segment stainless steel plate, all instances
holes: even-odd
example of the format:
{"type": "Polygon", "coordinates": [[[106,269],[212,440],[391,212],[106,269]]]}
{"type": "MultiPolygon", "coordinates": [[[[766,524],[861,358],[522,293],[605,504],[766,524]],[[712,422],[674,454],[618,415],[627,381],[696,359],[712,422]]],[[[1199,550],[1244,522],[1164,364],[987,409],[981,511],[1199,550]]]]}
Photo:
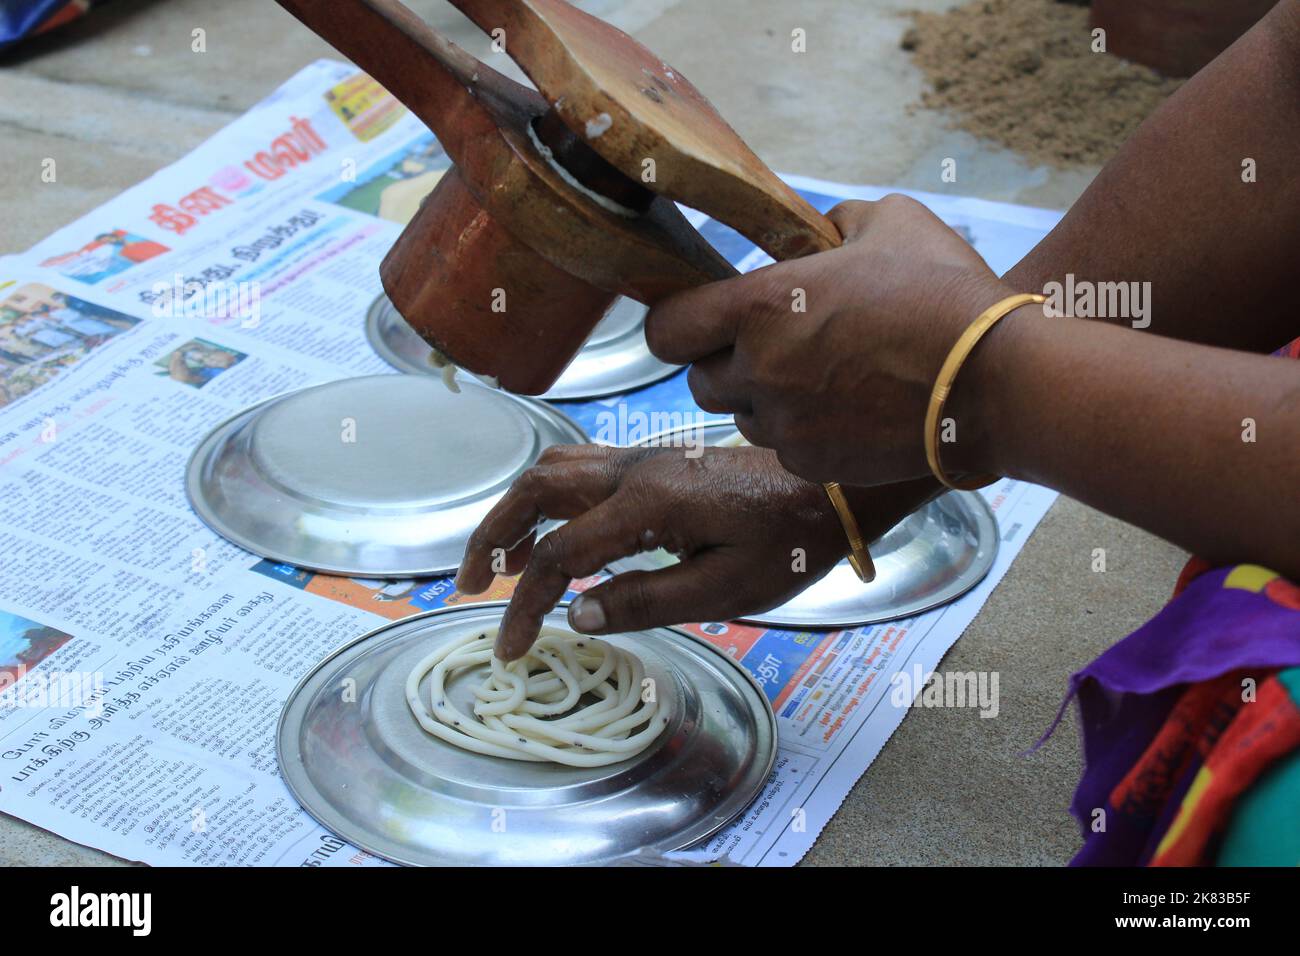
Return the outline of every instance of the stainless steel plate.
{"type": "MultiPolygon", "coordinates": [[[[904,519],[869,548],[878,574],[870,585],[860,582],[846,560],[785,605],[743,619],[768,626],[820,629],[857,626],[912,616],[942,605],[962,595],[979,582],[993,565],[999,542],[996,519],[982,496],[971,492],[949,492],[904,519]]],[[[671,430],[649,438],[639,444],[711,446],[744,443],[732,422],[715,422],[671,430]]],[[[661,550],[626,558],[610,565],[610,571],[645,570],[670,566],[676,559],[661,550]]]]}
{"type": "MultiPolygon", "coordinates": [[[[643,332],[646,307],[632,299],[619,298],[594,330],[583,348],[552,388],[540,397],[549,400],[574,400],[598,397],[633,390],[660,380],[677,371],[679,367],[662,363],[649,352],[643,332]]],[[[379,356],[395,368],[408,373],[425,375],[438,374],[429,364],[430,347],[406,322],[386,296],[381,294],[368,309],[366,321],[366,337],[379,356]]]]}
{"type": "MultiPolygon", "coordinates": [[[[380,627],[333,652],[298,684],[282,711],[276,739],[281,773],[293,795],[310,815],[347,842],[395,862],[416,865],[540,865],[604,863],[643,849],[666,853],[704,840],[740,814],[756,796],[773,769],[777,726],[766,696],[742,667],[716,648],[680,631],[660,629],[606,638],[639,656],[664,702],[666,689],[673,695],[669,723],[649,750],[618,764],[590,769],[509,760],[469,753],[424,732],[408,709],[403,686],[412,667],[441,643],[499,624],[505,603],[496,603],[431,611],[380,627]]],[[[468,672],[451,681],[447,691],[465,708],[484,673],[468,672]]],[[[566,629],[563,607],[549,614],[545,623],[566,629]]]]}
{"type": "Polygon", "coordinates": [[[550,406],[466,381],[456,395],[434,377],[388,374],[340,380],[279,396],[245,410],[217,426],[197,447],[187,467],[187,493],[196,512],[216,532],[253,553],[310,570],[361,577],[413,577],[448,573],[458,566],[469,534],[515,478],[551,444],[586,442],[586,435],[576,423],[550,406]]]}

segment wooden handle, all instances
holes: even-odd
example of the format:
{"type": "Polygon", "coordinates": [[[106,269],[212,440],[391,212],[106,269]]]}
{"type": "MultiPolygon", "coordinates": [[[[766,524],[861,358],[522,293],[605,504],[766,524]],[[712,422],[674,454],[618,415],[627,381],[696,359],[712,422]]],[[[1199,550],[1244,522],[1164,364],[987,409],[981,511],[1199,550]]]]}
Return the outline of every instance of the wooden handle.
{"type": "MultiPolygon", "coordinates": [[[[473,166],[466,153],[497,127],[518,125],[521,114],[541,114],[548,107],[545,99],[476,59],[427,25],[398,0],[276,0],[284,8],[368,73],[430,127],[454,163],[473,166]]],[[[665,129],[633,123],[660,145],[661,171],[670,182],[650,187],[730,224],[778,259],[836,248],[841,242],[836,228],[768,170],[684,77],[667,70],[671,83],[662,87],[681,91],[680,101],[669,95],[662,105],[675,118],[665,129]]],[[[504,25],[508,30],[510,54],[538,84],[549,97],[586,104],[584,116],[599,113],[598,100],[613,108],[603,88],[618,89],[630,64],[647,57],[658,70],[667,68],[628,36],[558,0],[450,0],[485,30],[504,25]]],[[[626,174],[640,170],[642,149],[603,149],[621,129],[588,141],[626,174]]]]}
{"type": "Polygon", "coordinates": [[[843,238],[834,224],[829,218],[819,213],[815,213],[818,219],[825,224],[825,228],[810,234],[808,238],[809,243],[815,252],[824,252],[837,248],[843,244],[843,238]]]}
{"type": "Polygon", "coordinates": [[[779,260],[833,248],[839,242],[838,231],[762,162],[703,95],[678,71],[624,32],[562,0],[449,0],[484,31],[504,30],[506,52],[528,75],[561,121],[628,179],[728,224],[779,260]],[[653,161],[654,175],[645,180],[646,162],[653,161]]]}

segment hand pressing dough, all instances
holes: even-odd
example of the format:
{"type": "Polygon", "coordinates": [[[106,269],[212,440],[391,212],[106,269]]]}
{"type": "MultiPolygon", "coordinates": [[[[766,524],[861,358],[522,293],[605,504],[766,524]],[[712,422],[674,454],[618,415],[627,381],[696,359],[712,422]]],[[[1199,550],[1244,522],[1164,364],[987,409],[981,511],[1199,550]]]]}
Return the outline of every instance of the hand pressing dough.
{"type": "Polygon", "coordinates": [[[464,749],[491,756],[538,762],[552,762],[578,767],[598,767],[626,760],[649,747],[669,722],[670,707],[655,694],[649,702],[642,699],[644,667],[637,657],[604,641],[546,627],[525,658],[506,665],[492,653],[496,631],[475,632],[438,649],[417,664],[406,679],[406,697],[412,713],[427,732],[464,749]],[[472,715],[460,711],[446,694],[446,685],[457,672],[489,663],[491,672],[477,689],[472,715]],[[426,674],[431,674],[430,694],[422,700],[418,687],[426,674]],[[586,694],[599,698],[583,706],[579,704],[586,694]]]}

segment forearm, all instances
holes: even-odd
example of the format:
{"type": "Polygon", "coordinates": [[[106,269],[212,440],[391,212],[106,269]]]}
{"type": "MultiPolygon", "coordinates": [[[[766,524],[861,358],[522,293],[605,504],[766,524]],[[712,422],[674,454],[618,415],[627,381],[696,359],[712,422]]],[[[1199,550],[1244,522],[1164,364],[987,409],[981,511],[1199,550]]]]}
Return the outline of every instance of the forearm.
{"type": "Polygon", "coordinates": [[[983,340],[957,379],[957,388],[965,388],[980,426],[970,431],[978,440],[958,443],[942,453],[956,470],[1006,474],[1052,487],[1214,561],[1260,563],[1300,581],[1300,512],[1294,507],[1300,482],[1300,365],[1290,361],[1157,338],[1093,322],[1046,318],[1029,306],[1008,317],[983,340]]]}
{"type": "MultiPolygon", "coordinates": [[[[1295,335],[1293,277],[1300,250],[1300,178],[1293,169],[1300,152],[1300,0],[1284,0],[1246,36],[1193,78],[1148,119],[1105,168],[1053,232],[1005,276],[1007,282],[1021,291],[1042,291],[1047,282],[1064,282],[1067,272],[1086,282],[1151,282],[1151,332],[1170,337],[1254,351],[1273,351],[1295,335]],[[1243,182],[1243,162],[1254,161],[1255,182],[1243,182]]],[[[1132,317],[1115,317],[1112,321],[1126,324],[1132,317]]]]}

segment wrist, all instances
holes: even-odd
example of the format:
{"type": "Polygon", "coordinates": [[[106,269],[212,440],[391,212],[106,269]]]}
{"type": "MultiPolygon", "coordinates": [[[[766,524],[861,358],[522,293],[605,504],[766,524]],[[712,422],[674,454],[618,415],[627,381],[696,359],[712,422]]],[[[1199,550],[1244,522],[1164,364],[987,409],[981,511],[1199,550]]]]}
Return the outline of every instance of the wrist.
{"type": "MultiPolygon", "coordinates": [[[[956,374],[940,420],[939,456],[945,470],[949,475],[1012,474],[1016,467],[1010,439],[1016,430],[1014,394],[1017,368],[1023,361],[1023,345],[1027,327],[1043,318],[1042,305],[1030,303],[1008,313],[982,336],[956,374]]],[[[1004,286],[996,298],[979,308],[986,308],[1015,292],[1004,286]]],[[[973,322],[979,311],[970,316],[973,322]]]]}

